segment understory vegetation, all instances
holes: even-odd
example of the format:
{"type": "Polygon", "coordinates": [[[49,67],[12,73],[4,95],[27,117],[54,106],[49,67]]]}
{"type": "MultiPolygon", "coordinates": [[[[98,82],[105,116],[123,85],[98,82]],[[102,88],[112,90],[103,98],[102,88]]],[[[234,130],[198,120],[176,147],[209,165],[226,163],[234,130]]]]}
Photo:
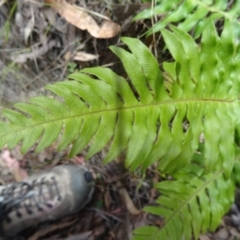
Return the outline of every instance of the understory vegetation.
{"type": "Polygon", "coordinates": [[[89,146],[87,158],[106,148],[107,153],[103,163],[107,163],[124,153],[125,167],[131,171],[141,170],[143,173],[152,165],[156,166],[156,171],[167,179],[153,185],[161,193],[154,206],[145,206],[144,211],[164,217],[164,225],[160,228],[153,226],[146,226],[135,229],[133,240],[161,240],[198,239],[201,233],[214,230],[219,224],[223,216],[230,208],[234,200],[234,192],[239,180],[240,107],[239,103],[240,83],[240,68],[239,21],[240,1],[230,4],[227,0],[219,0],[211,4],[207,1],[176,1],[162,0],[150,9],[145,10],[136,15],[135,20],[153,18],[156,14],[164,17],[154,25],[147,34],[159,34],[163,37],[165,53],[171,55],[170,61],[158,62],[151,52],[138,38],[121,37],[124,47],[110,46],[111,51],[120,59],[128,77],[122,77],[109,68],[101,67],[84,68],[80,71],[74,71],[68,76],[68,80],[47,85],[46,88],[56,95],[56,98],[41,96],[30,98],[27,103],[16,103],[13,109],[4,109],[3,114],[7,121],[0,123],[0,148],[6,145],[11,149],[21,142],[21,149],[24,154],[37,143],[36,151],[39,152],[56,142],[59,150],[71,147],[69,156],[73,157],[89,146]]]}

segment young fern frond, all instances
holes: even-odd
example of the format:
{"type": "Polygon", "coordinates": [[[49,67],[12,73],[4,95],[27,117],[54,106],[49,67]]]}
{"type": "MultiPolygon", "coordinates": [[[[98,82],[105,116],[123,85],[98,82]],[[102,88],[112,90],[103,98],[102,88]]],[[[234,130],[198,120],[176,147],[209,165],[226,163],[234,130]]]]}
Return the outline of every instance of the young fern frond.
{"type": "Polygon", "coordinates": [[[164,74],[160,71],[157,60],[153,56],[147,47],[138,40],[130,38],[121,38],[128,47],[130,52],[118,47],[111,47],[112,51],[120,58],[132,84],[109,69],[98,67],[85,69],[69,76],[70,81],[59,82],[53,85],[48,85],[47,89],[57,94],[58,98],[40,97],[31,98],[28,103],[19,103],[15,105],[16,110],[5,109],[3,113],[9,123],[0,122],[0,148],[7,144],[10,148],[22,141],[22,152],[26,152],[32,145],[39,141],[36,151],[41,151],[57,140],[59,149],[63,149],[72,144],[70,156],[77,154],[90,143],[88,158],[105,147],[109,147],[105,162],[110,161],[126,150],[125,166],[133,170],[141,166],[144,170],[153,163],[158,161],[160,170],[169,173],[173,172],[183,167],[191,161],[193,155],[198,148],[200,135],[204,134],[204,150],[205,164],[208,169],[224,168],[226,176],[230,174],[234,163],[235,152],[234,145],[234,132],[240,129],[239,119],[240,111],[238,98],[240,85],[240,73],[239,48],[238,43],[233,41],[234,28],[226,20],[223,32],[219,38],[212,21],[209,22],[203,32],[200,47],[189,35],[175,27],[171,27],[171,31],[162,29],[163,38],[175,61],[163,63],[164,74]]]}
{"type": "Polygon", "coordinates": [[[211,1],[205,0],[158,0],[153,8],[145,9],[134,17],[134,20],[147,19],[151,18],[155,16],[163,16],[163,18],[152,27],[147,33],[150,34],[158,32],[165,27],[170,23],[176,23],[179,28],[187,32],[194,30],[194,34],[195,38],[199,37],[202,32],[205,25],[209,18],[210,17],[216,21],[222,18],[226,19],[231,21],[234,27],[235,32],[239,32],[240,23],[238,19],[240,15],[240,1],[234,1],[230,4],[228,0],[211,1]]]}
{"type": "Polygon", "coordinates": [[[164,226],[160,229],[153,226],[145,226],[135,230],[133,240],[143,240],[147,239],[156,240],[176,240],[183,239],[187,240],[194,239],[199,239],[199,235],[208,231],[213,231],[220,223],[223,216],[229,209],[234,200],[234,194],[235,186],[234,182],[230,177],[227,181],[222,170],[219,170],[214,173],[204,174],[204,169],[196,165],[191,164],[174,176],[174,180],[170,180],[157,183],[155,187],[160,191],[160,196],[157,201],[158,206],[149,206],[144,208],[144,210],[155,215],[159,215],[164,218],[164,226]]]}

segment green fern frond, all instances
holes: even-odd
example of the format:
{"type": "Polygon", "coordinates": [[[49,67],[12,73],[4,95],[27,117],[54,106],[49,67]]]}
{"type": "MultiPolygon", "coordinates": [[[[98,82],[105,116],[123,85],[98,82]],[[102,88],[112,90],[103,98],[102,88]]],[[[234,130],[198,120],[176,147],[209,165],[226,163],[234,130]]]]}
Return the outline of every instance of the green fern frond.
{"type": "Polygon", "coordinates": [[[200,36],[207,21],[210,16],[216,21],[222,18],[229,20],[233,23],[235,31],[239,33],[240,21],[239,23],[240,9],[240,1],[235,1],[230,4],[228,0],[208,1],[210,0],[158,0],[153,8],[144,10],[135,16],[133,20],[148,19],[154,16],[163,16],[163,19],[156,23],[148,32],[151,33],[158,32],[165,27],[170,23],[176,23],[178,27],[186,32],[189,32],[194,29],[194,35],[196,38],[200,36]]]}
{"type": "Polygon", "coordinates": [[[48,89],[56,94],[59,98],[39,97],[31,98],[28,103],[19,103],[15,105],[16,110],[5,109],[3,113],[9,123],[0,122],[0,148],[6,144],[11,148],[22,141],[22,152],[25,152],[38,141],[37,152],[58,141],[59,150],[71,145],[70,157],[76,154],[89,144],[88,158],[105,147],[110,148],[104,162],[109,162],[126,150],[126,166],[133,170],[139,167],[145,169],[153,163],[159,160],[159,169],[166,172],[173,172],[183,167],[190,162],[194,153],[199,147],[199,138],[202,133],[204,138],[205,164],[208,169],[224,168],[228,176],[233,168],[235,154],[234,141],[235,130],[240,131],[239,117],[240,111],[238,98],[240,85],[240,76],[239,45],[231,39],[234,33],[233,26],[226,21],[221,37],[218,36],[213,23],[209,21],[202,35],[201,46],[197,45],[189,35],[175,27],[171,27],[172,31],[162,30],[163,37],[175,61],[163,63],[164,74],[160,70],[157,61],[146,47],[138,40],[130,38],[121,38],[128,47],[130,52],[118,47],[111,47],[112,51],[120,58],[127,73],[131,84],[109,69],[98,67],[85,69],[69,76],[72,81],[66,81],[47,86],[48,89]]]}
{"type": "Polygon", "coordinates": [[[222,170],[209,174],[204,174],[204,169],[198,166],[192,164],[185,169],[174,176],[174,180],[164,181],[155,185],[161,194],[157,201],[158,206],[149,206],[144,208],[145,211],[160,216],[164,218],[164,226],[160,229],[153,226],[145,226],[135,230],[133,240],[177,240],[182,239],[189,240],[193,237],[195,239],[199,239],[199,235],[208,231],[213,231],[220,223],[223,216],[229,209],[234,200],[234,191],[235,187],[234,182],[230,179],[226,180],[222,170]]]}

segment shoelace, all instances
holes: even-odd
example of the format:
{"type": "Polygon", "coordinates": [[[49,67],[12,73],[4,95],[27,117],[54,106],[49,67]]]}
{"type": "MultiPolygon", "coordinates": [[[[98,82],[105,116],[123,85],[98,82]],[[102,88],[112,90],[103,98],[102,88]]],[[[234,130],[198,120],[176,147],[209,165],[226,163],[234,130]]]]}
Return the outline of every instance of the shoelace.
{"type": "Polygon", "coordinates": [[[31,183],[21,182],[14,184],[9,187],[4,188],[0,193],[0,221],[4,219],[8,222],[11,222],[11,218],[8,216],[11,211],[16,211],[16,215],[20,218],[22,217],[22,214],[19,209],[23,206],[28,214],[33,214],[32,207],[37,208],[38,211],[42,211],[45,210],[41,207],[44,205],[49,208],[53,207],[51,203],[48,202],[49,199],[57,198],[58,201],[60,201],[61,197],[57,182],[54,176],[50,180],[46,181],[43,177],[40,182],[35,180],[31,183]],[[47,193],[43,191],[47,188],[47,193]],[[50,197],[46,198],[46,196],[47,195],[50,197]]]}

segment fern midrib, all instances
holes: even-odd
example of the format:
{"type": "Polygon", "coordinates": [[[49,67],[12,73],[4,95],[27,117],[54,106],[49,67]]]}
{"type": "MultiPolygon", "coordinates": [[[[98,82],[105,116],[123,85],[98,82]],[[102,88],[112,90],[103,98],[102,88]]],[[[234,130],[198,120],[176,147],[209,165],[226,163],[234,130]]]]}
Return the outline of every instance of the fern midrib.
{"type": "Polygon", "coordinates": [[[193,102],[200,103],[204,102],[215,103],[226,103],[231,104],[235,102],[237,100],[232,100],[212,99],[177,99],[173,100],[167,100],[155,103],[153,102],[145,104],[136,105],[128,106],[122,106],[118,108],[107,108],[98,110],[90,111],[86,113],[84,113],[73,115],[56,118],[48,120],[41,121],[31,125],[25,126],[19,126],[22,128],[18,130],[14,129],[13,132],[8,132],[10,133],[3,132],[3,133],[0,137],[12,134],[24,130],[36,127],[40,125],[58,121],[63,121],[68,119],[75,118],[84,117],[88,115],[100,114],[106,112],[112,112],[117,111],[117,112],[140,108],[153,107],[171,104],[179,104],[183,103],[184,104],[188,102],[193,102]]]}
{"type": "Polygon", "coordinates": [[[219,172],[217,172],[209,178],[210,179],[206,181],[205,184],[202,185],[193,192],[193,194],[192,194],[180,205],[179,206],[170,216],[167,220],[163,227],[160,229],[159,229],[153,234],[151,235],[155,235],[150,239],[152,240],[156,239],[157,235],[156,235],[161,229],[165,227],[165,225],[172,220],[175,216],[179,214],[180,210],[184,207],[197,196],[197,194],[203,190],[204,189],[216,179],[221,174],[225,171],[221,169],[219,172]]]}

